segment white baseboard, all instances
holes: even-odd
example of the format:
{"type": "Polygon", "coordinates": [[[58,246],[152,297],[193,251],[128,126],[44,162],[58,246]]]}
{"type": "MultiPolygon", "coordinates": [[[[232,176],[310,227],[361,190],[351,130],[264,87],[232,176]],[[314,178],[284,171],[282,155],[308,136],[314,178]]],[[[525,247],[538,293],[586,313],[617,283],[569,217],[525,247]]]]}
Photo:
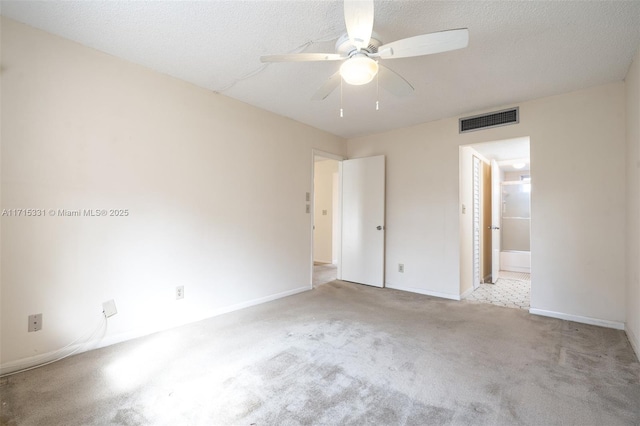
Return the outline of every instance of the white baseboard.
{"type": "Polygon", "coordinates": [[[70,346],[63,351],[59,350],[49,352],[26,358],[4,363],[0,365],[0,376],[13,373],[22,370],[30,368],[68,356],[71,354],[77,354],[91,350],[108,346],[170,329],[246,308],[293,295],[306,291],[313,290],[310,285],[267,296],[216,309],[200,315],[181,320],[167,326],[155,328],[139,329],[124,333],[106,336],[98,341],[78,344],[70,346]]]}
{"type": "Polygon", "coordinates": [[[306,286],[264,297],[258,298],[232,305],[215,309],[195,316],[184,318],[167,326],[156,328],[141,329],[125,333],[109,336],[102,340],[98,348],[104,347],[163,331],[184,325],[204,320],[264,303],[293,295],[306,291],[312,290],[312,286],[306,286]]]}
{"type": "Polygon", "coordinates": [[[206,318],[212,317],[246,308],[264,303],[286,297],[291,296],[303,292],[308,291],[314,288],[310,285],[302,287],[294,289],[259,298],[236,304],[230,306],[217,309],[212,312],[214,313],[206,318]]]}
{"type": "MultiPolygon", "coordinates": [[[[59,359],[67,357],[75,352],[81,345],[73,345],[63,351],[59,350],[33,356],[6,363],[0,364],[0,377],[9,374],[26,369],[50,362],[54,359],[59,359]]],[[[93,347],[76,352],[81,353],[96,348],[94,345],[93,347]]]]}
{"type": "Polygon", "coordinates": [[[605,320],[594,318],[575,315],[568,314],[557,312],[531,308],[528,311],[532,314],[544,316],[566,320],[586,324],[599,326],[621,330],[625,330],[625,326],[623,322],[605,320]]]}
{"type": "Polygon", "coordinates": [[[626,327],[625,326],[625,331],[633,349],[635,352],[636,356],[640,361],[640,342],[638,338],[630,328],[626,327]]]}
{"type": "Polygon", "coordinates": [[[385,287],[398,290],[411,292],[420,294],[442,298],[453,300],[461,300],[460,295],[454,294],[444,293],[427,290],[419,288],[402,286],[397,286],[390,283],[385,283],[385,287]]]}

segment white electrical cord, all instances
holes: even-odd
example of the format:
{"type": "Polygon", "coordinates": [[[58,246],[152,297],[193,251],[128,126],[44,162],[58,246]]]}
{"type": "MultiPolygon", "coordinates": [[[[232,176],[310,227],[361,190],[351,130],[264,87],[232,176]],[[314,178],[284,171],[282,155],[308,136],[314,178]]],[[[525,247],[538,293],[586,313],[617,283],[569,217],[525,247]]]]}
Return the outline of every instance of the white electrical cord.
{"type": "Polygon", "coordinates": [[[77,344],[77,347],[69,353],[62,356],[59,356],[49,361],[35,365],[34,366],[22,369],[12,372],[0,375],[1,378],[24,372],[38,368],[54,363],[73,355],[77,353],[82,349],[83,349],[97,337],[100,332],[103,334],[99,336],[98,341],[102,339],[106,334],[108,324],[106,315],[102,311],[100,321],[96,328],[91,331],[84,334],[75,340],[63,347],[53,352],[52,356],[61,353],[77,344]],[[78,344],[83,341],[85,343],[78,344]]]}

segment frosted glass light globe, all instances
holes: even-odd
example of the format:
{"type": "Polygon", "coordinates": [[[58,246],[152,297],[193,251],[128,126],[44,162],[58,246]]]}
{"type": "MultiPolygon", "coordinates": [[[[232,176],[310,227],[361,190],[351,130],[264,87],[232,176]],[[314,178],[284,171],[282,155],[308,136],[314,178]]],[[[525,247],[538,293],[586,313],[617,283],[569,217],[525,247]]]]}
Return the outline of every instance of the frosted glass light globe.
{"type": "Polygon", "coordinates": [[[340,70],[340,74],[346,83],[353,85],[361,85],[369,83],[374,78],[378,71],[378,66],[377,62],[363,54],[356,54],[341,65],[340,70]]]}

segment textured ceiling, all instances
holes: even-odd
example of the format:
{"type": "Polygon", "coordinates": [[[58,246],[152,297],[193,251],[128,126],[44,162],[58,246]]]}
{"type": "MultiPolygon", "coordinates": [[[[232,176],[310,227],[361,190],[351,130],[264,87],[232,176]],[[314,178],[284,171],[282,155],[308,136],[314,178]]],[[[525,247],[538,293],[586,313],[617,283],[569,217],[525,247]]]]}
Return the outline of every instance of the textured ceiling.
{"type": "Polygon", "coordinates": [[[383,43],[415,35],[448,29],[467,27],[470,33],[469,48],[425,57],[389,60],[382,62],[406,78],[416,89],[409,97],[397,98],[380,89],[380,110],[375,112],[376,82],[358,87],[345,85],[342,98],[344,118],[339,117],[340,89],[323,101],[310,101],[311,95],[339,68],[340,62],[261,64],[260,55],[300,52],[333,52],[335,40],[345,32],[342,2],[330,1],[140,1],[46,1],[1,1],[2,15],[161,72],[344,137],[370,134],[597,85],[622,80],[640,43],[640,1],[601,1],[579,2],[551,1],[375,1],[375,31],[383,43]]]}

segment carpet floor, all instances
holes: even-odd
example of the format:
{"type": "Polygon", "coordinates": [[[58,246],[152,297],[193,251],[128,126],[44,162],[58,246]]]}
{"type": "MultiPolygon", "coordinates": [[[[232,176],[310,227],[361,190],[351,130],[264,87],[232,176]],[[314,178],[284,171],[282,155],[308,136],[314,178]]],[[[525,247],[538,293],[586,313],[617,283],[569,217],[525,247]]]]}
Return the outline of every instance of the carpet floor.
{"type": "Polygon", "coordinates": [[[315,288],[320,285],[325,284],[329,282],[335,281],[337,277],[337,266],[333,264],[321,263],[316,263],[313,267],[313,287],[315,288]]]}
{"type": "Polygon", "coordinates": [[[503,308],[487,304],[468,304],[397,291],[334,281],[311,291],[112,346],[80,354],[41,368],[0,379],[1,421],[3,425],[353,425],[636,425],[640,424],[640,366],[624,332],[532,315],[522,310],[503,308]]]}

